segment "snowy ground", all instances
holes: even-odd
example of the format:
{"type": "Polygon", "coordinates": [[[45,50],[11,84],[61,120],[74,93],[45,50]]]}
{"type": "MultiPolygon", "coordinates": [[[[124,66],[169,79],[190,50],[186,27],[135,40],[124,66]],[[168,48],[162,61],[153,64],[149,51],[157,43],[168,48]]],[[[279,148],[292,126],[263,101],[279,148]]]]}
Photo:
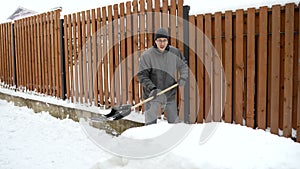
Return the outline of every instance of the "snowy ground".
{"type": "MultiPolygon", "coordinates": [[[[104,151],[86,136],[81,124],[68,119],[60,120],[50,116],[48,112],[34,113],[33,110],[23,107],[17,107],[6,101],[0,99],[0,169],[22,169],[26,168],[35,169],[59,169],[57,168],[70,169],[110,168],[115,169],[119,168],[134,169],[147,168],[151,169],[155,168],[160,169],[164,168],[181,169],[187,168],[192,169],[249,169],[264,169],[268,168],[281,169],[295,169],[300,168],[300,144],[289,139],[277,136],[261,130],[255,130],[242,126],[231,124],[220,123],[211,138],[204,144],[199,144],[199,139],[205,124],[194,124],[192,130],[182,142],[169,152],[159,156],[151,158],[137,160],[120,158],[104,151]]],[[[123,137],[139,138],[144,138],[159,131],[163,131],[171,125],[161,120],[158,124],[129,129],[123,133],[123,137]]]]}

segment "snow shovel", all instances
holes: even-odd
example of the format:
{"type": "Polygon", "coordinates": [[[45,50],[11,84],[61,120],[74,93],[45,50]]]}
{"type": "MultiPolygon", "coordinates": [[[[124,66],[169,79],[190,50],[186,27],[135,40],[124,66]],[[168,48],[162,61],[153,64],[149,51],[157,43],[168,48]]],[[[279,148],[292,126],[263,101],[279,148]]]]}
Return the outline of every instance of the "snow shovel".
{"type": "MultiPolygon", "coordinates": [[[[113,107],[110,113],[105,115],[104,115],[107,119],[112,121],[113,120],[117,120],[121,119],[126,116],[130,114],[134,109],[154,99],[154,96],[152,96],[137,104],[133,106],[131,105],[124,105],[113,107]]],[[[175,84],[165,89],[158,93],[157,92],[157,96],[161,95],[178,86],[178,83],[175,84]]]]}

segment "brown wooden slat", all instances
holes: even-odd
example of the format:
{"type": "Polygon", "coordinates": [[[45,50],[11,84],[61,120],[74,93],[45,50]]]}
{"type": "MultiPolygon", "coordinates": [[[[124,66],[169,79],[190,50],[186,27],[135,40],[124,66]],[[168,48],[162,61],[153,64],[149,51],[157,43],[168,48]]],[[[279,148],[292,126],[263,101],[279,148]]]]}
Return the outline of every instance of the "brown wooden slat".
{"type": "Polygon", "coordinates": [[[87,61],[87,66],[88,86],[87,85],[88,91],[88,99],[89,105],[92,105],[93,97],[93,83],[92,66],[92,51],[91,34],[91,10],[86,10],[86,37],[87,51],[86,55],[87,61]]]}
{"type": "Polygon", "coordinates": [[[54,43],[54,47],[53,45],[54,51],[54,59],[55,67],[54,65],[55,81],[55,93],[54,95],[59,98],[60,97],[59,92],[60,88],[59,87],[59,73],[60,75],[59,68],[59,49],[58,38],[59,38],[57,30],[59,30],[58,23],[59,25],[57,18],[57,11],[53,11],[53,21],[54,19],[53,25],[54,23],[53,27],[54,31],[53,29],[54,40],[53,38],[54,43]]]}
{"type": "MultiPolygon", "coordinates": [[[[48,88],[47,86],[49,93],[49,95],[52,95],[53,89],[52,90],[53,83],[52,76],[53,78],[52,66],[53,62],[52,61],[52,49],[50,48],[49,47],[47,52],[48,64],[48,68],[49,80],[48,78],[49,83],[48,88]]],[[[50,27],[51,25],[51,16],[50,18],[51,13],[49,12],[47,12],[47,46],[51,47],[51,31],[50,33],[51,27],[50,27]]],[[[36,70],[37,72],[37,69],[36,70]]]]}
{"type": "Polygon", "coordinates": [[[107,17],[106,13],[107,13],[106,7],[102,7],[102,27],[103,33],[102,31],[103,37],[103,53],[104,71],[104,83],[105,101],[105,106],[109,106],[109,96],[108,79],[108,59],[107,42],[107,34],[106,29],[107,25],[106,23],[107,17]]]}
{"type": "Polygon", "coordinates": [[[97,28],[96,36],[97,44],[97,68],[98,82],[98,86],[97,88],[99,92],[99,105],[104,105],[104,101],[103,86],[103,71],[102,67],[103,61],[102,63],[103,56],[103,52],[101,40],[102,38],[101,33],[102,29],[101,24],[101,8],[97,8],[97,24],[96,22],[97,28]]]}
{"type": "Polygon", "coordinates": [[[242,10],[237,10],[236,13],[236,49],[234,59],[234,110],[234,119],[237,124],[243,124],[243,100],[244,102],[243,93],[243,86],[244,76],[243,78],[244,72],[244,63],[243,58],[244,53],[243,48],[244,43],[243,38],[243,29],[244,31],[243,25],[244,19],[243,14],[244,16],[244,11],[242,10]]]}
{"type": "Polygon", "coordinates": [[[246,102],[247,100],[246,107],[246,125],[249,127],[254,128],[254,104],[255,76],[255,9],[253,8],[249,8],[247,12],[247,62],[247,69],[247,82],[246,80],[247,86],[247,97],[246,102]]]}
{"type": "MultiPolygon", "coordinates": [[[[294,44],[293,42],[294,47],[294,51],[293,72],[293,94],[292,119],[292,127],[293,129],[297,129],[297,113],[298,105],[297,107],[298,97],[298,92],[297,92],[299,88],[298,83],[298,68],[299,62],[298,58],[299,52],[299,33],[298,34],[294,34],[294,44]]],[[[299,10],[295,10],[297,9],[297,6],[295,6],[294,10],[294,32],[299,32],[299,14],[299,10]]]]}
{"type": "Polygon", "coordinates": [[[224,50],[225,56],[225,64],[224,66],[226,78],[226,97],[224,113],[224,121],[228,123],[232,123],[232,104],[233,106],[232,99],[232,95],[233,97],[232,90],[233,89],[232,86],[233,86],[232,79],[233,59],[232,55],[233,55],[232,47],[233,43],[233,29],[232,25],[233,21],[232,18],[233,16],[232,11],[226,11],[225,14],[225,52],[224,50]]]}
{"type": "MultiPolygon", "coordinates": [[[[41,49],[40,53],[41,59],[41,66],[40,64],[41,70],[41,76],[40,78],[41,82],[40,80],[41,87],[40,85],[41,91],[41,93],[44,93],[45,92],[44,87],[45,81],[44,83],[45,77],[45,70],[44,72],[45,67],[44,58],[45,58],[44,53],[44,48],[46,47],[43,42],[44,31],[43,27],[44,29],[44,23],[43,16],[41,15],[39,15],[40,23],[40,37],[39,35],[40,39],[41,49]]],[[[31,79],[30,80],[31,82],[31,79]]]]}
{"type": "Polygon", "coordinates": [[[91,72],[93,76],[93,88],[94,94],[93,92],[94,104],[96,106],[98,106],[98,96],[99,98],[98,91],[98,87],[97,64],[97,52],[96,54],[97,47],[96,38],[97,34],[96,23],[96,13],[95,9],[92,9],[92,65],[93,71],[91,72]]]}
{"type": "MultiPolygon", "coordinates": [[[[74,88],[75,88],[74,84],[74,80],[73,63],[73,43],[74,39],[72,32],[73,25],[72,23],[72,19],[74,19],[70,13],[68,16],[68,32],[69,42],[68,46],[69,50],[69,55],[67,56],[65,56],[69,58],[69,63],[67,69],[69,69],[69,75],[70,81],[69,79],[70,87],[70,93],[71,101],[73,102],[75,99],[75,93],[74,88]]],[[[53,62],[52,63],[53,65],[53,62]]]]}
{"type": "MultiPolygon", "coordinates": [[[[43,64],[44,62],[43,68],[44,66],[44,74],[43,78],[44,76],[43,82],[44,86],[43,87],[44,93],[49,94],[48,89],[48,80],[46,79],[49,79],[48,70],[48,64],[47,49],[48,51],[47,42],[47,20],[46,13],[44,13],[42,14],[43,22],[43,43],[45,47],[44,46],[43,53],[44,57],[44,61],[43,64]]],[[[33,68],[33,72],[35,71],[33,68]]],[[[34,59],[33,62],[34,64],[34,59]]],[[[33,79],[34,81],[34,78],[33,79]]]]}
{"type": "Polygon", "coordinates": [[[83,50],[82,51],[82,63],[83,71],[81,72],[83,77],[83,83],[84,88],[83,93],[84,91],[84,103],[88,104],[88,98],[89,94],[88,85],[87,65],[87,43],[86,26],[86,11],[82,11],[81,13],[82,19],[82,30],[81,28],[82,36],[82,49],[85,49],[83,50]]]}
{"type": "MultiPolygon", "coordinates": [[[[140,102],[139,93],[139,86],[137,76],[136,76],[138,72],[139,56],[139,50],[138,46],[139,40],[139,35],[138,37],[139,31],[138,27],[139,25],[137,21],[138,19],[138,5],[137,0],[134,0],[132,5],[133,5],[133,41],[133,68],[134,80],[133,78],[134,86],[134,98],[135,104],[139,103],[140,102]]],[[[138,111],[139,108],[135,109],[138,111]]]]}
{"type": "Polygon", "coordinates": [[[190,22],[189,29],[189,60],[190,78],[190,87],[189,85],[190,93],[190,123],[195,123],[196,121],[196,115],[197,111],[196,104],[196,97],[197,93],[196,86],[197,86],[195,78],[196,76],[196,56],[195,52],[196,44],[196,40],[195,21],[196,19],[194,15],[190,15],[192,16],[189,16],[189,24],[190,22]]]}
{"type": "Polygon", "coordinates": [[[73,80],[73,85],[72,83],[73,89],[73,95],[74,101],[76,104],[79,100],[79,93],[78,87],[79,89],[78,80],[78,72],[77,63],[78,57],[77,48],[77,36],[76,23],[77,25],[76,13],[74,13],[70,16],[72,16],[72,22],[70,26],[72,27],[72,41],[73,52],[73,56],[71,56],[73,61],[70,66],[72,67],[72,72],[71,77],[73,80]]]}
{"type": "Polygon", "coordinates": [[[266,123],[267,99],[267,53],[268,55],[267,50],[268,46],[267,42],[268,30],[268,8],[266,7],[261,7],[259,10],[259,29],[258,46],[257,67],[257,89],[256,102],[257,124],[258,128],[265,129],[266,129],[267,125],[266,123]]]}
{"type": "MultiPolygon", "coordinates": [[[[145,1],[143,0],[141,0],[139,1],[140,5],[140,13],[139,11],[140,15],[139,19],[140,27],[140,34],[139,32],[140,38],[140,45],[139,56],[145,51],[146,47],[146,35],[147,37],[146,32],[147,29],[146,24],[145,18],[146,16],[145,9],[146,5],[145,7],[145,1]]],[[[139,93],[139,97],[141,101],[142,97],[143,89],[142,84],[138,84],[140,85],[139,90],[140,88],[139,93]]],[[[144,105],[142,105],[142,110],[144,110],[144,105]]]]}
{"type": "Polygon", "coordinates": [[[212,68],[212,45],[211,41],[212,37],[212,15],[210,14],[205,14],[205,29],[204,27],[206,38],[205,36],[204,47],[205,55],[204,62],[206,70],[204,76],[204,100],[205,100],[204,105],[205,115],[204,113],[205,122],[210,122],[212,119],[212,113],[211,100],[212,102],[211,95],[211,88],[212,68]]]}
{"type": "Polygon", "coordinates": [[[285,22],[285,46],[284,67],[284,89],[283,116],[283,135],[286,137],[291,137],[292,131],[292,109],[293,97],[292,99],[293,93],[293,61],[294,53],[293,55],[294,31],[294,4],[288,4],[286,5],[285,22]]]}
{"type": "MultiPolygon", "coordinates": [[[[1,45],[0,48],[0,81],[3,81],[4,68],[3,63],[4,65],[3,59],[4,61],[4,52],[3,45],[1,45]]],[[[4,41],[3,35],[4,36],[3,30],[4,28],[4,24],[0,24],[0,40],[1,44],[2,44],[6,43],[4,41]]]]}
{"type": "Polygon", "coordinates": [[[196,46],[197,56],[197,61],[196,59],[197,65],[197,82],[198,86],[199,96],[197,99],[197,105],[198,109],[197,122],[199,123],[203,123],[204,111],[204,71],[205,71],[203,63],[204,63],[204,35],[203,30],[204,32],[204,23],[203,25],[204,20],[204,16],[202,15],[197,15],[196,21],[197,29],[197,36],[196,40],[197,48],[196,46]]]}
{"type": "Polygon", "coordinates": [[[153,44],[153,32],[154,34],[153,25],[154,25],[153,22],[153,13],[152,0],[147,0],[147,14],[146,21],[147,19],[147,24],[146,26],[147,30],[146,30],[148,34],[147,35],[147,48],[150,48],[153,44]]]}
{"type": "Polygon", "coordinates": [[[177,46],[176,43],[176,29],[174,29],[176,26],[176,0],[171,0],[170,12],[170,16],[169,20],[170,28],[173,28],[171,29],[170,30],[170,44],[175,47],[177,46]]]}
{"type": "Polygon", "coordinates": [[[112,12],[112,7],[110,4],[108,7],[108,42],[109,56],[109,60],[110,82],[110,94],[111,106],[114,106],[115,102],[115,87],[114,89],[115,80],[113,76],[114,74],[114,62],[113,45],[113,30],[112,23],[113,19],[112,12]]]}
{"type": "Polygon", "coordinates": [[[161,19],[162,21],[160,10],[160,0],[154,0],[154,19],[153,17],[154,23],[154,32],[156,32],[161,26],[161,19]]]}
{"type": "Polygon", "coordinates": [[[131,8],[131,4],[130,2],[126,2],[126,16],[125,14],[126,20],[126,29],[127,35],[126,33],[127,43],[127,69],[128,75],[127,73],[128,81],[128,100],[129,104],[132,104],[133,102],[133,77],[132,72],[133,74],[132,61],[132,48],[133,50],[132,41],[132,22],[131,8]]]}
{"type": "Polygon", "coordinates": [[[80,12],[77,12],[76,22],[77,24],[77,30],[78,40],[77,38],[78,44],[78,57],[76,69],[77,67],[79,70],[78,76],[79,78],[79,85],[80,87],[78,88],[79,92],[79,99],[80,103],[84,103],[83,99],[84,97],[84,84],[82,75],[83,69],[83,55],[82,50],[83,52],[83,47],[82,43],[86,43],[84,42],[82,42],[82,25],[84,25],[86,24],[81,22],[81,17],[82,19],[80,12]]]}
{"type": "Polygon", "coordinates": [[[222,84],[223,86],[222,79],[221,68],[222,64],[221,60],[222,50],[222,16],[221,12],[217,12],[216,14],[215,12],[214,25],[214,32],[215,36],[214,45],[215,49],[213,52],[213,100],[212,104],[213,108],[213,120],[216,121],[220,122],[222,117],[221,115],[222,113],[222,100],[223,96],[222,91],[222,84]]]}
{"type": "Polygon", "coordinates": [[[127,85],[126,68],[126,60],[125,62],[126,56],[126,52],[125,54],[126,48],[125,44],[126,46],[125,27],[125,20],[124,22],[125,14],[125,10],[124,3],[121,3],[120,6],[120,42],[120,47],[121,53],[120,51],[121,65],[121,83],[119,84],[123,85],[121,87],[122,93],[121,104],[123,104],[127,102],[127,85]]]}
{"type": "Polygon", "coordinates": [[[281,24],[280,23],[280,6],[278,5],[274,5],[276,6],[272,6],[272,39],[271,64],[270,62],[271,70],[271,79],[270,100],[270,116],[271,116],[270,120],[271,133],[276,134],[278,134],[279,120],[279,106],[280,78],[280,28],[281,24]]]}
{"type": "Polygon", "coordinates": [[[162,7],[162,12],[161,16],[162,14],[161,22],[161,26],[165,28],[166,28],[167,31],[169,27],[168,22],[169,24],[168,13],[168,0],[163,0],[162,3],[163,4],[162,7]]]}
{"type": "Polygon", "coordinates": [[[114,73],[113,77],[115,81],[115,99],[117,104],[120,104],[120,82],[119,65],[119,28],[119,23],[118,25],[119,19],[119,11],[118,4],[114,4],[113,7],[113,41],[114,63],[113,67],[114,69],[114,73]]]}

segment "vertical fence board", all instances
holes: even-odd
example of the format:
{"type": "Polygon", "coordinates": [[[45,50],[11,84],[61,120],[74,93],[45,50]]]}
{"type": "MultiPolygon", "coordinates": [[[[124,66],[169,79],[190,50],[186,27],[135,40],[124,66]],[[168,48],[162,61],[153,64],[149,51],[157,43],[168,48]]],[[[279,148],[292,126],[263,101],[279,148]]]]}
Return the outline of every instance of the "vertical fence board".
{"type": "Polygon", "coordinates": [[[87,31],[86,33],[87,53],[86,55],[87,59],[87,75],[89,79],[88,80],[88,87],[87,85],[88,91],[88,99],[89,105],[92,105],[93,99],[93,82],[92,65],[92,41],[91,43],[92,38],[91,33],[92,33],[91,23],[91,10],[87,10],[86,13],[86,27],[87,31]]]}
{"type": "Polygon", "coordinates": [[[96,38],[97,34],[96,23],[96,13],[95,9],[92,9],[92,42],[92,70],[93,84],[93,90],[94,106],[98,107],[98,87],[97,64],[97,52],[96,54],[97,47],[96,38]]]}
{"type": "Polygon", "coordinates": [[[126,44],[125,27],[125,8],[124,3],[121,3],[120,6],[120,35],[121,45],[120,50],[121,50],[120,54],[121,64],[121,83],[120,83],[122,86],[122,94],[121,103],[123,104],[127,102],[127,84],[128,84],[127,80],[128,80],[126,76],[126,52],[125,54],[126,48],[126,44]]]}
{"type": "Polygon", "coordinates": [[[196,59],[197,65],[196,64],[197,70],[197,81],[199,94],[197,100],[198,113],[197,117],[197,121],[198,123],[202,123],[203,122],[204,110],[204,71],[205,71],[203,63],[204,59],[204,40],[205,36],[203,30],[204,32],[204,26],[203,21],[204,23],[204,19],[203,15],[197,15],[196,26],[197,24],[197,34],[196,43],[197,61],[196,59]]]}
{"type": "Polygon", "coordinates": [[[79,89],[78,87],[79,99],[80,103],[84,103],[83,99],[84,95],[84,89],[82,73],[83,71],[83,55],[82,51],[85,49],[83,49],[82,40],[82,25],[85,25],[81,21],[82,16],[81,16],[80,12],[77,12],[76,22],[78,39],[77,40],[77,48],[78,52],[76,66],[77,69],[76,74],[78,77],[79,83],[78,81],[79,89]]]}
{"type": "MultiPolygon", "coordinates": [[[[140,45],[139,42],[139,38],[138,33],[139,35],[139,31],[138,26],[139,28],[138,19],[138,4],[137,0],[134,0],[132,6],[133,4],[133,71],[134,77],[133,81],[134,85],[134,98],[135,104],[139,103],[139,86],[137,77],[138,69],[139,55],[139,51],[138,46],[140,45]]],[[[135,109],[138,110],[138,109],[139,108],[135,109]]]]}
{"type": "Polygon", "coordinates": [[[107,12],[106,7],[102,7],[102,29],[100,29],[104,31],[102,32],[103,36],[103,55],[104,73],[104,83],[105,101],[105,106],[108,107],[109,105],[109,97],[108,80],[108,60],[107,43],[107,12]]]}
{"type": "Polygon", "coordinates": [[[224,113],[224,121],[228,123],[231,123],[232,121],[232,94],[233,96],[232,91],[233,86],[232,79],[233,60],[232,56],[233,52],[232,49],[233,41],[232,43],[233,35],[233,30],[232,23],[233,25],[232,16],[232,11],[226,11],[225,14],[225,52],[224,50],[225,55],[224,58],[225,62],[224,69],[225,69],[226,83],[227,88],[226,89],[226,97],[224,113]]]}
{"type": "Polygon", "coordinates": [[[95,30],[97,31],[96,34],[97,52],[97,67],[96,67],[98,83],[97,81],[97,89],[99,92],[99,102],[98,106],[103,105],[104,105],[104,101],[103,84],[103,66],[102,68],[103,62],[103,54],[102,41],[102,37],[101,32],[102,34],[101,19],[101,8],[97,8],[97,12],[96,19],[97,20],[96,25],[97,29],[95,30]]]}
{"type": "MultiPolygon", "coordinates": [[[[86,26],[86,12],[84,11],[81,12],[82,20],[82,53],[83,63],[82,68],[83,66],[83,71],[81,72],[83,77],[84,82],[83,85],[84,99],[84,103],[88,103],[88,89],[87,66],[87,43],[86,26]]],[[[71,73],[71,80],[73,76],[71,73]]]]}
{"type": "Polygon", "coordinates": [[[189,79],[190,83],[190,99],[189,97],[190,103],[190,123],[194,123],[196,120],[196,115],[197,111],[196,104],[196,97],[197,93],[196,86],[196,79],[195,81],[196,74],[196,57],[194,49],[196,48],[196,38],[195,23],[195,19],[196,19],[194,15],[190,16],[189,17],[189,24],[190,22],[189,29],[189,63],[190,75],[189,79]]]}
{"type": "Polygon", "coordinates": [[[146,29],[147,33],[147,48],[150,48],[153,44],[153,31],[154,33],[153,27],[154,23],[153,25],[153,13],[152,0],[147,0],[147,17],[146,15],[147,27],[146,25],[147,31],[146,29]]]}
{"type": "Polygon", "coordinates": [[[267,44],[268,28],[268,8],[266,7],[261,7],[259,10],[259,29],[258,46],[257,67],[257,89],[256,102],[257,124],[258,128],[265,129],[266,129],[267,125],[266,122],[266,118],[267,93],[267,54],[268,42],[267,44]]]}
{"type": "Polygon", "coordinates": [[[243,124],[243,102],[244,100],[243,95],[244,91],[243,87],[244,75],[244,62],[243,57],[244,53],[243,49],[244,43],[243,37],[244,39],[244,31],[243,33],[244,27],[243,29],[244,23],[244,11],[242,10],[237,10],[236,13],[236,42],[235,47],[236,45],[234,60],[234,121],[238,124],[243,124]]]}
{"type": "Polygon", "coordinates": [[[113,43],[114,51],[114,67],[115,71],[114,73],[115,83],[116,103],[119,104],[120,104],[120,86],[121,88],[120,80],[119,67],[118,69],[119,63],[119,43],[119,21],[118,4],[114,4],[113,7],[114,12],[113,15],[113,31],[114,39],[113,43]]]}
{"type": "Polygon", "coordinates": [[[176,29],[174,29],[176,26],[176,19],[175,21],[176,15],[176,0],[171,0],[170,13],[170,17],[169,19],[170,29],[171,27],[170,32],[170,44],[175,47],[177,46],[176,43],[177,45],[176,40],[176,29]]]}
{"type": "MultiPolygon", "coordinates": [[[[73,51],[74,53],[73,48],[74,44],[73,46],[74,41],[72,32],[72,28],[73,24],[72,23],[72,19],[74,19],[70,13],[68,16],[68,24],[69,28],[68,32],[69,36],[69,56],[66,57],[69,57],[69,63],[68,67],[70,76],[70,88],[71,92],[70,90],[71,101],[74,101],[75,100],[74,95],[75,91],[74,90],[75,87],[74,86],[75,82],[74,84],[74,80],[73,63],[73,54],[74,56],[73,51]]],[[[54,64],[53,61],[52,64],[54,64]]]]}
{"type": "MultiPolygon", "coordinates": [[[[300,143],[300,51],[298,51],[298,56],[297,55],[298,59],[297,57],[298,63],[297,62],[298,66],[298,89],[294,92],[297,92],[298,95],[297,100],[297,118],[296,139],[297,142],[300,143]]],[[[300,12],[297,13],[299,13],[298,22],[298,31],[300,31],[300,12]]],[[[298,43],[298,50],[300,49],[300,38],[299,36],[298,43]]],[[[299,8],[299,3],[298,6],[299,8]]]]}
{"type": "Polygon", "coordinates": [[[293,49],[294,37],[293,39],[294,33],[294,4],[289,4],[286,6],[285,21],[285,40],[284,71],[284,90],[283,115],[283,135],[286,137],[290,137],[292,132],[292,116],[293,90],[293,60],[294,55],[293,53],[293,49]]]}
{"type": "Polygon", "coordinates": [[[277,5],[272,7],[272,41],[271,60],[271,64],[270,62],[271,69],[271,73],[270,71],[271,76],[271,80],[270,99],[270,120],[271,133],[276,134],[278,134],[279,120],[279,107],[280,77],[280,25],[281,27],[280,20],[280,11],[280,7],[281,6],[277,5]]]}
{"type": "Polygon", "coordinates": [[[126,20],[126,28],[127,36],[126,34],[127,42],[127,65],[128,89],[128,100],[129,104],[132,104],[133,102],[133,73],[132,56],[132,47],[133,49],[132,42],[132,23],[131,6],[131,2],[126,2],[126,16],[125,14],[126,20]]]}
{"type": "Polygon", "coordinates": [[[210,122],[212,119],[212,112],[211,101],[212,101],[211,97],[212,93],[211,94],[212,89],[211,87],[212,83],[211,78],[212,80],[212,50],[213,48],[211,43],[212,37],[212,15],[210,14],[205,14],[205,36],[206,34],[205,43],[205,50],[204,48],[205,53],[205,57],[204,61],[206,70],[205,72],[204,79],[205,91],[204,95],[205,105],[204,104],[205,110],[205,122],[210,122]],[[211,77],[208,76],[211,75],[211,77]]]}
{"type": "Polygon", "coordinates": [[[247,97],[246,102],[247,100],[246,109],[246,125],[249,127],[254,128],[254,104],[255,76],[255,10],[254,8],[250,8],[248,9],[247,18],[247,65],[247,89],[246,94],[247,92],[247,97]]]}
{"type": "Polygon", "coordinates": [[[158,30],[157,29],[161,27],[161,20],[162,20],[160,12],[160,0],[154,0],[154,19],[153,17],[154,23],[154,32],[158,30]]]}
{"type": "Polygon", "coordinates": [[[163,3],[162,7],[162,11],[161,16],[162,14],[161,22],[161,26],[165,28],[167,31],[169,27],[168,22],[169,24],[168,13],[168,0],[163,0],[162,3],[163,3]]]}
{"type": "MultiPolygon", "coordinates": [[[[69,22],[68,15],[64,15],[64,44],[65,60],[65,68],[66,80],[65,78],[66,84],[66,98],[69,99],[70,97],[70,84],[69,77],[70,79],[69,66],[69,52],[68,47],[70,44],[70,38],[68,32],[69,22]]],[[[49,55],[50,51],[49,49],[47,53],[48,57],[49,62],[49,55]]],[[[49,37],[48,30],[47,32],[47,36],[49,37]]],[[[47,45],[48,47],[48,44],[47,45]]],[[[49,63],[50,65],[50,62],[49,63]]],[[[50,74],[49,75],[50,77],[50,74]]]]}
{"type": "Polygon", "coordinates": [[[112,25],[113,20],[112,11],[112,5],[109,5],[108,8],[108,42],[109,58],[109,65],[110,71],[109,69],[110,85],[110,96],[111,106],[114,106],[115,102],[115,90],[114,83],[115,85],[114,72],[114,64],[113,47],[113,29],[112,25]]]}
{"type": "Polygon", "coordinates": [[[212,101],[214,113],[213,114],[213,120],[218,122],[221,121],[222,105],[221,107],[223,95],[222,90],[222,77],[221,70],[222,50],[222,16],[221,12],[217,12],[214,16],[215,16],[214,21],[214,34],[215,38],[214,43],[215,50],[213,52],[213,79],[213,103],[212,101]],[[220,63],[220,64],[217,63],[221,62],[220,63]]]}
{"type": "Polygon", "coordinates": [[[79,101],[79,95],[78,74],[78,63],[77,65],[78,56],[77,49],[78,51],[77,40],[78,37],[77,34],[78,31],[76,30],[77,26],[76,27],[77,22],[76,13],[73,13],[72,16],[72,24],[71,26],[73,31],[72,34],[72,40],[73,56],[71,56],[73,61],[70,66],[72,67],[72,74],[73,84],[71,85],[75,88],[73,90],[74,92],[72,96],[73,96],[74,100],[75,103],[79,101]]]}

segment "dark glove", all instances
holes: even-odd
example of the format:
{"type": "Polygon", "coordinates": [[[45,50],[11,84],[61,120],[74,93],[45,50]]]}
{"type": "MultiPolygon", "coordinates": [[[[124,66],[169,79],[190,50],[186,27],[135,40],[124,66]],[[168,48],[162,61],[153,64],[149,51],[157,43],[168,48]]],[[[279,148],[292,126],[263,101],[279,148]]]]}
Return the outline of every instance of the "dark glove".
{"type": "Polygon", "coordinates": [[[156,88],[155,88],[152,90],[151,91],[149,95],[149,97],[153,97],[151,96],[155,97],[152,99],[156,99],[158,93],[162,91],[161,90],[156,88]]]}
{"type": "Polygon", "coordinates": [[[186,81],[185,79],[181,78],[178,80],[178,85],[180,86],[184,86],[186,81]]]}

